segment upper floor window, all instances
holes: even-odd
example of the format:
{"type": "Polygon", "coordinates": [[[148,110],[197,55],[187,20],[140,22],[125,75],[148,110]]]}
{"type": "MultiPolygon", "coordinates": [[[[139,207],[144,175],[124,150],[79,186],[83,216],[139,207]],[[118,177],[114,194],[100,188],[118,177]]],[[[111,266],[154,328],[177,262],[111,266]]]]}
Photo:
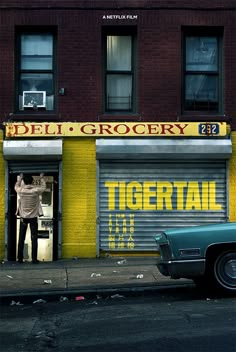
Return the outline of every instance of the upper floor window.
{"type": "Polygon", "coordinates": [[[222,74],[221,51],[221,45],[220,36],[217,34],[213,35],[211,30],[211,33],[190,33],[186,35],[184,41],[184,80],[183,85],[184,89],[183,96],[183,110],[187,112],[214,113],[220,113],[222,110],[223,99],[222,94],[222,74]]]}
{"type": "Polygon", "coordinates": [[[105,112],[133,112],[135,104],[135,96],[134,92],[135,88],[135,73],[134,68],[135,64],[134,51],[134,34],[124,31],[120,32],[107,32],[105,36],[105,80],[105,112]]]}
{"type": "Polygon", "coordinates": [[[16,90],[17,100],[16,98],[17,110],[24,111],[51,111],[55,109],[55,86],[54,82],[55,78],[54,51],[54,35],[51,33],[44,33],[46,32],[38,33],[25,32],[20,34],[18,41],[18,52],[17,50],[18,60],[17,75],[18,77],[16,90]]]}

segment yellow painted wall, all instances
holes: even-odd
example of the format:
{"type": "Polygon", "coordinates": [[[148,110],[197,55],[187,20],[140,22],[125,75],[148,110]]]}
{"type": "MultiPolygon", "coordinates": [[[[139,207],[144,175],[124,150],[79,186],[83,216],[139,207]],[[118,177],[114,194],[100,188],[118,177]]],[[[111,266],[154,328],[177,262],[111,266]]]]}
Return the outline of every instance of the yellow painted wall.
{"type": "Polygon", "coordinates": [[[229,219],[232,223],[232,221],[236,221],[236,131],[234,131],[231,136],[233,149],[232,158],[230,159],[229,168],[229,219]]]}
{"type": "Polygon", "coordinates": [[[5,186],[5,163],[3,157],[3,133],[0,129],[0,259],[4,259],[4,237],[5,239],[4,231],[4,227],[5,209],[5,189],[4,184],[5,186]]]}
{"type": "Polygon", "coordinates": [[[75,256],[80,257],[96,257],[96,148],[95,139],[86,138],[65,138],[63,144],[63,171],[62,194],[62,258],[70,258],[75,256]]]}
{"type": "MultiPolygon", "coordinates": [[[[63,170],[62,199],[62,258],[81,257],[96,257],[96,150],[95,139],[91,138],[65,138],[63,142],[63,170]]],[[[234,131],[231,136],[233,148],[233,153],[229,163],[229,221],[236,221],[236,131],[234,131]]],[[[0,259],[4,259],[4,229],[5,199],[5,164],[2,151],[3,145],[3,134],[0,129],[0,259]]]]}

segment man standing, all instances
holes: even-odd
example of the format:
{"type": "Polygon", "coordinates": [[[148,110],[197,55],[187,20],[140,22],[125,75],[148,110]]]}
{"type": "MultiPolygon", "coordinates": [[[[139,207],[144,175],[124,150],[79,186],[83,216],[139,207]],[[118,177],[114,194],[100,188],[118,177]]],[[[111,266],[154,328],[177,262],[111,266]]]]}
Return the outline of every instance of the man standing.
{"type": "Polygon", "coordinates": [[[36,264],[40,261],[37,260],[38,244],[38,216],[42,215],[41,211],[42,211],[40,200],[41,194],[45,191],[46,187],[46,183],[44,178],[44,174],[41,173],[39,185],[33,185],[33,177],[29,175],[22,176],[24,175],[17,176],[17,181],[15,185],[15,190],[17,193],[18,198],[17,207],[17,213],[20,217],[20,225],[18,247],[18,262],[23,264],[23,257],[24,245],[28,223],[30,226],[32,246],[32,263],[36,264]]]}

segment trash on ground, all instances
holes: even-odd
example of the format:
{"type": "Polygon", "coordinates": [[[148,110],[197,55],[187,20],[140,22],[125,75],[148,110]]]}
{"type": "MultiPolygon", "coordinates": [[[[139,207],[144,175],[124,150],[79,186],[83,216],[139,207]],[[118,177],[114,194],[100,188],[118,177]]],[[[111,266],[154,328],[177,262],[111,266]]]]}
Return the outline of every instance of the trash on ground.
{"type": "Polygon", "coordinates": [[[46,300],[40,299],[33,301],[33,304],[44,303],[46,303],[46,300]]]}
{"type": "Polygon", "coordinates": [[[37,334],[35,336],[35,338],[39,338],[46,333],[44,332],[46,331],[41,331],[37,332],[37,334]]]}
{"type": "Polygon", "coordinates": [[[52,284],[52,280],[44,280],[44,282],[42,283],[47,284],[52,284]]]}
{"type": "Polygon", "coordinates": [[[124,296],[119,294],[115,294],[111,296],[112,299],[119,298],[124,298],[124,296]]]}
{"type": "Polygon", "coordinates": [[[92,272],[91,277],[101,277],[101,274],[99,273],[93,273],[92,272]]]}
{"type": "Polygon", "coordinates": [[[143,278],[143,274],[138,274],[136,277],[140,279],[143,278]]]}
{"type": "Polygon", "coordinates": [[[92,301],[94,302],[90,302],[89,305],[97,305],[99,303],[96,301],[92,301]]]}
{"type": "Polygon", "coordinates": [[[19,306],[24,304],[20,303],[20,301],[16,302],[13,300],[10,304],[10,306],[16,305],[19,306]]]}
{"type": "Polygon", "coordinates": [[[13,279],[13,277],[9,275],[5,275],[10,279],[13,279]]]}
{"type": "Polygon", "coordinates": [[[120,265],[126,263],[127,260],[125,258],[124,260],[119,261],[116,263],[120,265]]]}
{"type": "Polygon", "coordinates": [[[102,296],[98,295],[96,295],[97,300],[98,299],[102,299],[102,296]]]}
{"type": "Polygon", "coordinates": [[[63,296],[60,297],[60,302],[63,302],[68,301],[68,298],[63,296]]]}
{"type": "Polygon", "coordinates": [[[76,257],[73,257],[73,260],[78,260],[78,257],[74,256],[76,257]]]}
{"type": "Polygon", "coordinates": [[[80,301],[85,300],[85,297],[83,296],[76,296],[75,299],[76,301],[80,301]]]}

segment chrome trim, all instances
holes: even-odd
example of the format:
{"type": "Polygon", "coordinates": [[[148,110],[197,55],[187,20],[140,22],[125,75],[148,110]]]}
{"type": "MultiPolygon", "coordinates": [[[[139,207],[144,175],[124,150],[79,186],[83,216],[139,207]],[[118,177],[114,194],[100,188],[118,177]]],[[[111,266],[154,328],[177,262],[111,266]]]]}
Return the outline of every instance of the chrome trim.
{"type": "Polygon", "coordinates": [[[187,248],[183,249],[180,249],[178,250],[179,254],[180,257],[189,256],[193,257],[198,256],[198,258],[201,254],[201,252],[200,248],[187,248]]]}
{"type": "Polygon", "coordinates": [[[178,260],[180,261],[176,260],[170,260],[166,263],[171,264],[179,264],[186,263],[184,264],[188,263],[199,262],[205,261],[205,258],[200,258],[202,259],[196,259],[190,260],[192,259],[178,260]]]}
{"type": "Polygon", "coordinates": [[[235,281],[236,277],[236,260],[234,259],[227,261],[225,265],[225,272],[230,279],[234,279],[235,281]]]}

